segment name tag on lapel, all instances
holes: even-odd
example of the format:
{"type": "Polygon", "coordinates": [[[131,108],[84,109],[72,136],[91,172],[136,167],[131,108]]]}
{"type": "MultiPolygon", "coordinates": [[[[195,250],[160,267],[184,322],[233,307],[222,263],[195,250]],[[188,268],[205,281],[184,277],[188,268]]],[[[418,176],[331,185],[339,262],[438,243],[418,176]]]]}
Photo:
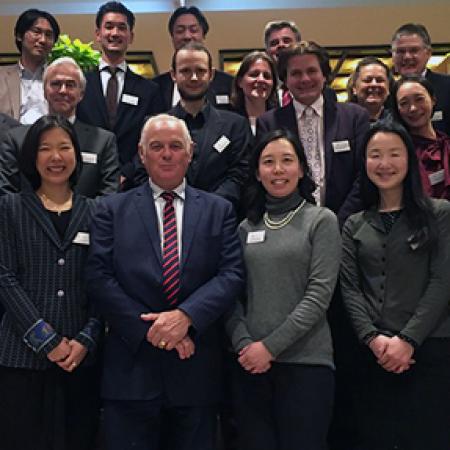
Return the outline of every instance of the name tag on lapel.
{"type": "Polygon", "coordinates": [[[246,243],[249,244],[259,243],[264,242],[265,238],[265,230],[261,230],[259,231],[249,232],[247,235],[246,243]]]}
{"type": "Polygon", "coordinates": [[[216,95],[216,104],[219,105],[223,105],[228,104],[230,103],[229,98],[229,96],[225,94],[221,95],[216,95]]]}
{"type": "Polygon", "coordinates": [[[443,120],[443,112],[441,111],[435,111],[431,119],[431,121],[439,121],[443,120]]]}
{"type": "Polygon", "coordinates": [[[139,97],[129,94],[123,94],[122,97],[122,102],[133,106],[137,106],[139,102],[139,97]]]}
{"type": "Polygon", "coordinates": [[[85,152],[81,152],[82,160],[83,163],[90,164],[97,164],[97,157],[98,155],[94,153],[85,152]]]}
{"type": "Polygon", "coordinates": [[[443,181],[444,181],[444,169],[442,169],[433,173],[429,174],[429,181],[432,186],[433,186],[443,181]]]}
{"type": "Polygon", "coordinates": [[[347,152],[351,150],[351,148],[348,140],[341,140],[343,141],[338,141],[332,142],[333,151],[336,153],[347,152]]]}
{"type": "Polygon", "coordinates": [[[88,232],[78,232],[72,242],[72,243],[76,244],[85,245],[89,245],[90,243],[90,236],[88,232]]]}
{"type": "Polygon", "coordinates": [[[216,142],[213,146],[216,150],[220,153],[227,148],[231,141],[224,135],[222,135],[216,142]]]}

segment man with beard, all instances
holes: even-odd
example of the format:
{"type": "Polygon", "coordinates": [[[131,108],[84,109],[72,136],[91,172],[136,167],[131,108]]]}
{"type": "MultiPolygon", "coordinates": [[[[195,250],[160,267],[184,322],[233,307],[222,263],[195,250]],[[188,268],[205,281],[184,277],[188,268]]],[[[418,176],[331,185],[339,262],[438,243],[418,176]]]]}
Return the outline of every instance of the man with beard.
{"type": "Polygon", "coordinates": [[[173,81],[177,84],[180,95],[180,102],[168,113],[184,120],[195,144],[192,161],[187,172],[187,180],[190,185],[203,190],[215,193],[229,200],[236,206],[239,200],[241,187],[246,178],[247,172],[247,156],[251,140],[251,132],[248,121],[243,117],[231,112],[217,109],[208,102],[206,96],[210,83],[214,76],[211,56],[206,47],[199,43],[191,42],[177,50],[173,56],[171,75],[173,81]]]}

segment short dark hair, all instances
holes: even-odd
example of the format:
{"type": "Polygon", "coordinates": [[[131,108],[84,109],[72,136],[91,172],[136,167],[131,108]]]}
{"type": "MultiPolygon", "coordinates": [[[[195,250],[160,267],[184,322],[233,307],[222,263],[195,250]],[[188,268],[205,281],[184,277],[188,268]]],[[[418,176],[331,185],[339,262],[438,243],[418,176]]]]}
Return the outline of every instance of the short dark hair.
{"type": "Polygon", "coordinates": [[[273,83],[273,87],[266,101],[267,109],[277,106],[277,93],[276,89],[277,85],[277,74],[275,64],[271,58],[265,52],[259,51],[254,51],[249,53],[244,57],[238,70],[233,80],[231,102],[237,111],[245,111],[245,97],[242,89],[238,84],[256,61],[261,60],[265,61],[268,65],[272,76],[273,83]]]}
{"type": "Polygon", "coordinates": [[[403,35],[410,35],[417,34],[422,40],[424,44],[427,48],[431,48],[431,39],[429,34],[425,26],[421,24],[408,23],[403,25],[397,29],[392,37],[391,41],[392,45],[397,39],[403,35]]]}
{"type": "Polygon", "coordinates": [[[302,41],[294,45],[283,50],[278,57],[278,76],[285,84],[287,76],[287,68],[290,59],[296,56],[307,55],[314,55],[317,57],[322,73],[328,83],[330,81],[331,69],[329,62],[329,57],[325,48],[312,41],[302,41]]]}
{"type": "Polygon", "coordinates": [[[95,23],[97,28],[100,28],[104,17],[108,13],[116,13],[121,14],[125,16],[130,30],[134,30],[135,21],[135,17],[133,13],[124,5],[121,2],[111,1],[101,5],[96,15],[95,23]]]}
{"type": "Polygon", "coordinates": [[[80,147],[73,125],[65,118],[59,115],[44,115],[33,124],[29,129],[26,135],[18,157],[18,166],[20,171],[27,179],[34,190],[38,189],[41,184],[41,178],[36,166],[37,155],[39,149],[40,139],[43,133],[54,128],[61,128],[68,134],[72,142],[75,151],[76,161],[76,167],[69,179],[70,184],[72,187],[76,184],[82,169],[82,159],[80,147]]]}
{"type": "MultiPolygon", "coordinates": [[[[410,82],[419,84],[424,87],[432,99],[436,100],[436,98],[433,86],[431,82],[423,76],[415,74],[408,74],[403,76],[395,82],[393,88],[392,93],[393,109],[394,117],[407,129],[409,128],[402,118],[399,110],[397,98],[397,93],[400,87],[404,84],[410,82]]],[[[429,119],[431,120],[431,116],[429,119]]]]}
{"type": "Polygon", "coordinates": [[[302,143],[295,134],[286,129],[278,129],[267,133],[258,141],[251,155],[249,163],[249,177],[244,197],[244,201],[246,216],[250,222],[257,224],[261,219],[265,210],[266,196],[266,192],[260,181],[257,179],[256,175],[259,165],[260,157],[263,151],[269,143],[281,139],[285,139],[292,145],[297,156],[304,173],[304,175],[298,182],[298,190],[301,196],[310,203],[315,204],[313,193],[316,187],[311,175],[302,143]]]}
{"type": "Polygon", "coordinates": [[[212,57],[208,49],[201,43],[192,41],[184,45],[175,51],[173,55],[172,60],[171,66],[173,71],[176,71],[176,58],[178,53],[183,50],[198,51],[200,51],[206,53],[208,58],[208,64],[209,70],[212,70],[212,57]]]}
{"type": "Polygon", "coordinates": [[[176,21],[180,16],[189,14],[195,16],[203,32],[203,35],[206,36],[209,30],[209,25],[206,18],[203,14],[197,7],[193,6],[187,7],[183,6],[178,8],[174,11],[170,17],[168,24],[168,30],[171,36],[173,34],[174,27],[176,21]]]}
{"type": "MultiPolygon", "coordinates": [[[[358,103],[357,95],[353,93],[353,88],[360,75],[361,69],[366,66],[375,64],[380,66],[385,70],[388,83],[389,94],[393,89],[395,81],[392,75],[390,68],[381,60],[377,58],[372,56],[368,56],[360,60],[351,76],[349,78],[347,85],[348,102],[358,103]]],[[[389,103],[389,95],[388,98],[385,103],[389,103]]]]}
{"type": "Polygon", "coordinates": [[[15,42],[16,46],[21,54],[22,50],[22,43],[23,37],[26,32],[31,29],[36,21],[41,18],[46,19],[49,23],[52,29],[54,37],[54,42],[56,42],[59,36],[60,32],[60,28],[54,16],[49,13],[48,12],[36,9],[28,9],[21,14],[18,18],[16,22],[14,30],[15,42]]]}
{"type": "Polygon", "coordinates": [[[269,40],[270,34],[274,32],[274,31],[278,31],[285,28],[288,28],[295,34],[297,43],[301,41],[301,35],[299,30],[297,26],[294,22],[290,21],[282,20],[277,21],[272,21],[267,23],[264,30],[264,42],[266,50],[269,46],[269,40]]]}
{"type": "Polygon", "coordinates": [[[418,161],[414,144],[411,137],[405,128],[398,122],[389,117],[376,122],[366,134],[363,143],[363,152],[361,172],[360,193],[364,209],[378,208],[380,200],[379,190],[368,177],[367,172],[367,147],[370,140],[378,133],[392,133],[397,135],[403,142],[407,150],[408,166],[408,171],[403,183],[403,203],[406,216],[414,231],[412,237],[408,238],[410,242],[420,245],[431,243],[434,239],[436,235],[436,221],[429,198],[424,192],[422,185],[418,161]]]}

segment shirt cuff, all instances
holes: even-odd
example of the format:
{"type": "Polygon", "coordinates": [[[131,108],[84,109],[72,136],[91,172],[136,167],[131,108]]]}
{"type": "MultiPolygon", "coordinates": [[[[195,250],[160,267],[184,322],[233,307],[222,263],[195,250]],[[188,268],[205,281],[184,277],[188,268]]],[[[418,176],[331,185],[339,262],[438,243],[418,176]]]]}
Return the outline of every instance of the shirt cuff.
{"type": "Polygon", "coordinates": [[[50,324],[46,323],[43,319],[39,319],[38,321],[27,330],[23,337],[23,340],[27,346],[31,348],[35,353],[38,353],[46,347],[57,335],[56,331],[52,327],[50,324]]]}

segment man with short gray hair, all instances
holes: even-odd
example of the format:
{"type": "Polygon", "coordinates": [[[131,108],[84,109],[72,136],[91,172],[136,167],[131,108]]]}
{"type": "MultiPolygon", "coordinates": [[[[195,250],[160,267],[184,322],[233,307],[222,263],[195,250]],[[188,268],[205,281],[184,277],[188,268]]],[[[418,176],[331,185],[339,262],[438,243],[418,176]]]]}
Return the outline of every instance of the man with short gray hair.
{"type": "Polygon", "coordinates": [[[279,52],[285,48],[289,47],[301,41],[301,35],[299,30],[295,23],[291,21],[281,20],[273,21],[267,23],[264,30],[264,41],[266,53],[276,62],[278,61],[279,52]]]}

